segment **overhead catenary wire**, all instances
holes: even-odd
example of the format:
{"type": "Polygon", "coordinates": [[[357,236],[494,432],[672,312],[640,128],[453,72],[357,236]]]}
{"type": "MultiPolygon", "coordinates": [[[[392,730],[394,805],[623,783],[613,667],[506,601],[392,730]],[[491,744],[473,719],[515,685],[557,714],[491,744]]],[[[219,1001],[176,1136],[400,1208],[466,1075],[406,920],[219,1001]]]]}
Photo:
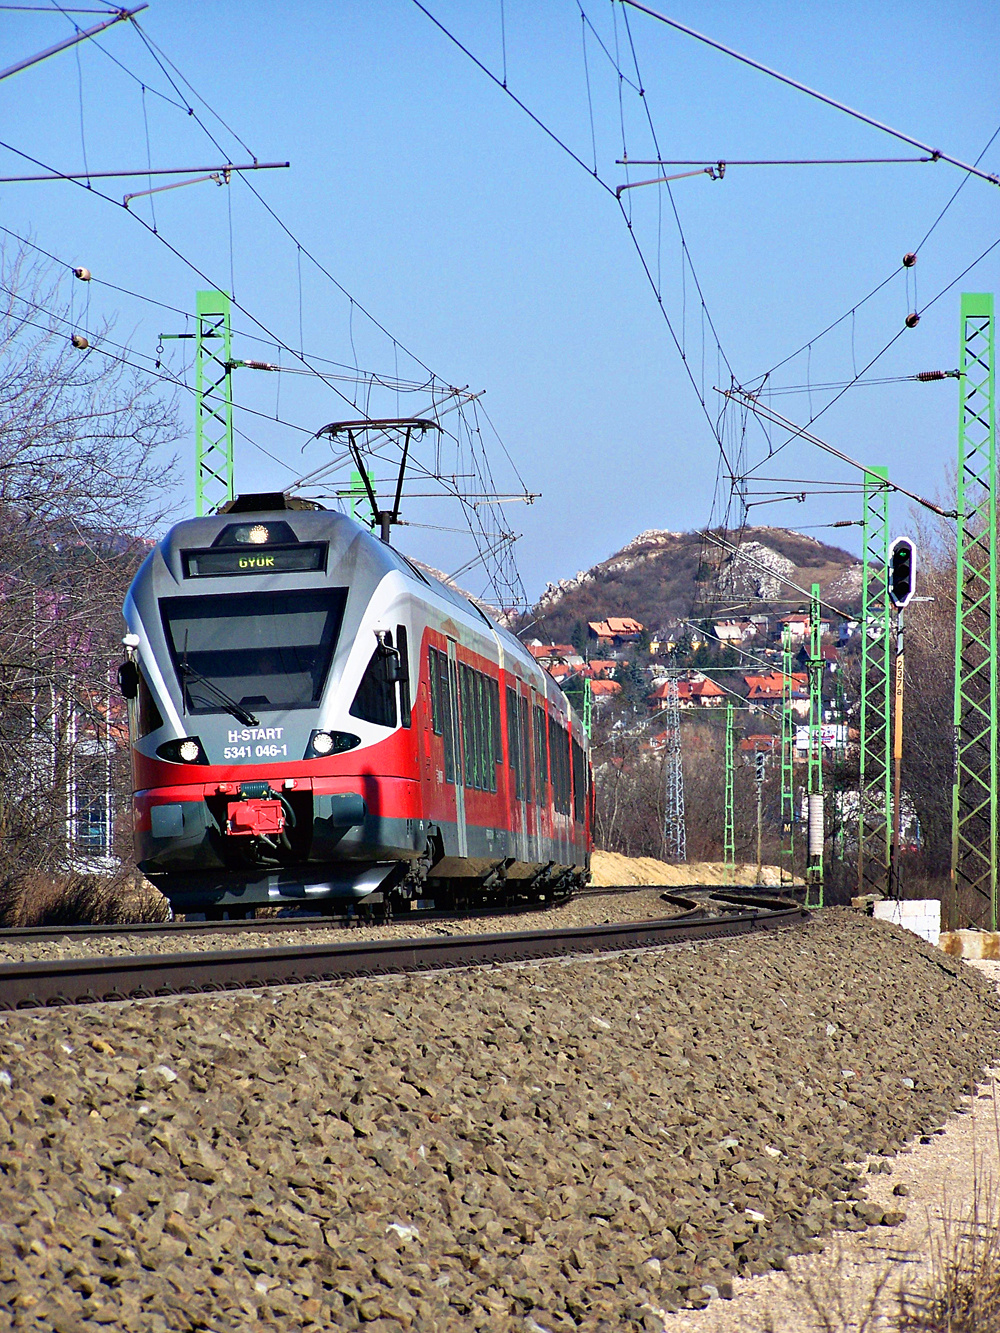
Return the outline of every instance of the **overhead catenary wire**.
{"type": "MultiPolygon", "coordinates": [[[[706,528],[700,535],[710,542],[771,577],[775,578],[786,586],[798,592],[807,600],[811,597],[812,593],[779,572],[758,561],[739,546],[735,545],[706,528]]],[[[818,600],[820,605],[846,619],[851,619],[850,613],[821,598],[818,600]]]]}
{"type": "MultiPolygon", "coordinates": [[[[788,440],[769,452],[768,456],[748,470],[746,475],[750,475],[789,443],[824,414],[852,387],[864,376],[867,372],[909,329],[905,323],[869,361],[855,377],[836,393],[834,397],[809,419],[805,427],[797,427],[792,423],[792,434],[788,440]]],[[[955,277],[943,287],[922,308],[923,312],[930,309],[1000,245],[1000,237],[997,237],[955,277]]],[[[754,393],[735,384],[731,390],[716,390],[725,396],[740,397],[748,403],[757,403],[759,407],[763,407],[754,393]]],[[[918,497],[913,497],[927,507],[934,509],[934,506],[918,497]]],[[[755,416],[767,415],[754,407],[755,416]]],[[[855,466],[864,467],[853,460],[846,459],[855,466]]],[[[829,452],[836,452],[830,447],[829,452]]]]}
{"type": "Polygon", "coordinates": [[[646,159],[626,158],[618,159],[616,164],[630,166],[695,166],[723,168],[727,169],[733,166],[792,166],[901,164],[932,163],[940,159],[928,156],[924,157],[892,158],[834,158],[792,159],[731,159],[727,157],[717,157],[694,159],[646,159]]]}
{"type": "MultiPolygon", "coordinates": [[[[749,404],[752,411],[763,415],[772,422],[790,431],[793,438],[800,438],[812,444],[851,466],[865,473],[870,473],[870,469],[858,461],[812,433],[804,426],[799,426],[759,401],[749,392],[739,389],[724,391],[728,396],[737,397],[749,404]]],[[[890,489],[898,492],[941,517],[955,518],[959,515],[954,511],[948,511],[917,493],[888,479],[884,484],[890,489]]]]}
{"type": "MultiPolygon", "coordinates": [[[[634,231],[632,220],[614,188],[597,173],[558,135],[537,115],[453,33],[419,0],[412,0],[416,6],[452,44],[456,47],[521,109],[537,127],[588,174],[606,193],[615,198],[646,277],[688,378],[695,392],[716,443],[725,460],[727,468],[730,466],[722,440],[708,410],[708,404],[698,385],[680,339],[668,314],[659,289],[634,231]]],[[[642,95],[641,82],[638,90],[642,95]]]]}
{"type": "Polygon", "coordinates": [[[966,163],[903,132],[895,129],[749,57],[645,5],[639,0],[621,0],[622,4],[635,9],[777,80],[810,97],[930,155],[933,159],[946,162],[995,186],[1000,186],[1000,179],[997,175],[980,171],[976,166],[966,163]]]}
{"type": "MultiPolygon", "coordinates": [[[[461,396],[463,392],[449,385],[442,400],[443,387],[448,383],[434,373],[426,363],[397,338],[394,338],[378,320],[340,284],[311,251],[301,244],[283,221],[260,194],[242,175],[240,177],[269,214],[289,237],[296,243],[300,253],[306,253],[318,270],[324,274],[351,303],[352,315],[355,304],[376,329],[392,342],[394,349],[401,350],[427,373],[428,379],[422,387],[426,387],[431,393],[436,405],[435,410],[439,410],[443,401],[455,395],[461,396]]],[[[368,385],[369,391],[373,385],[385,381],[386,387],[406,390],[407,383],[394,378],[377,376],[371,373],[362,374],[356,370],[354,375],[350,377],[333,376],[325,373],[314,365],[310,365],[309,359],[302,348],[298,353],[286,342],[275,335],[267,326],[234,298],[233,305],[250,319],[266,336],[259,340],[279,349],[279,357],[282,347],[305,366],[307,373],[313,374],[357,410],[358,406],[356,398],[351,399],[339,391],[331,380],[342,379],[357,384],[368,385]]],[[[220,123],[257,162],[256,156],[197,92],[173,63],[142,31],[138,24],[135,24],[136,29],[151,55],[170,85],[181,100],[181,109],[194,118],[196,122],[220,153],[224,152],[221,145],[182,93],[176,81],[172,78],[167,65],[176,73],[178,78],[220,123]]],[[[473,419],[463,423],[463,428],[472,447],[477,469],[482,470],[484,478],[493,481],[488,455],[483,452],[483,441],[478,419],[479,412],[473,406],[473,419]]],[[[204,272],[175,246],[170,243],[143,219],[140,217],[136,219],[190,269],[207,283],[216,286],[204,272]]],[[[475,500],[471,506],[466,504],[466,510],[471,520],[470,531],[475,538],[477,531],[484,534],[481,505],[475,500]]],[[[509,464],[514,467],[510,454],[488,416],[484,413],[484,417],[498,442],[509,464]]],[[[54,173],[54,169],[8,144],[7,148],[26,160],[54,173]]],[[[520,583],[520,577],[514,568],[511,575],[521,590],[519,595],[514,588],[514,583],[508,580],[512,594],[523,598],[523,587],[520,583]]],[[[116,202],[98,190],[93,190],[97,195],[108,202],[116,202]]],[[[271,414],[255,413],[269,420],[275,419],[271,414]]],[[[462,448],[457,435],[452,435],[458,448],[462,448]]],[[[456,498],[463,500],[462,494],[456,489],[456,498]]],[[[439,480],[429,471],[428,476],[434,480],[439,480]]],[[[481,554],[488,555],[488,551],[481,547],[481,554]]],[[[179,382],[170,377],[169,382],[179,382]]],[[[181,382],[181,387],[190,388],[181,382]]],[[[143,87],[142,81],[135,79],[143,87]]],[[[362,409],[364,416],[369,414],[362,409]]],[[[248,335],[256,338],[260,335],[248,335]]],[[[497,572],[502,572],[498,565],[497,572]]],[[[413,380],[414,386],[419,383],[413,380]]],[[[471,401],[473,396],[467,395],[471,401]]],[[[295,423],[281,423],[291,425],[295,423]]]]}

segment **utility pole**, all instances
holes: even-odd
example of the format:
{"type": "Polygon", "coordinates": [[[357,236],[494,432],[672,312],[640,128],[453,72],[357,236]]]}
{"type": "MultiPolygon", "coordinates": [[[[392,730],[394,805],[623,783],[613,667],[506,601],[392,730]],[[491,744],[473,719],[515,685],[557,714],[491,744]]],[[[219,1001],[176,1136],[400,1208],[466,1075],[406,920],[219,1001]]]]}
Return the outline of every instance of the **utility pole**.
{"type": "Polygon", "coordinates": [[[755,884],[760,885],[762,881],[762,836],[763,814],[763,789],[766,765],[766,754],[762,751],[757,751],[755,755],[756,813],[756,851],[757,867],[755,884]]]}
{"type": "Polygon", "coordinates": [[[810,704],[808,735],[807,840],[806,895],[804,904],[808,907],[823,907],[825,831],[822,762],[822,688],[823,668],[821,638],[821,618],[820,585],[814,582],[811,586],[810,613],[810,652],[808,666],[809,670],[810,704]]]}
{"type": "Polygon", "coordinates": [[[859,732],[858,845],[858,895],[888,893],[890,836],[889,757],[890,610],[887,578],[889,539],[888,510],[888,470],[879,466],[864,472],[861,644],[861,687],[859,732]]]}
{"type": "Polygon", "coordinates": [[[663,837],[665,855],[677,862],[687,861],[683,760],[681,742],[678,677],[673,671],[667,677],[667,693],[665,711],[667,739],[665,762],[665,803],[663,837]]]}
{"type": "Polygon", "coordinates": [[[196,515],[218,512],[223,504],[235,499],[234,482],[233,415],[231,334],[231,306],[229,294],[222,291],[199,291],[197,295],[196,388],[196,515]]]}
{"type": "Polygon", "coordinates": [[[280,365],[256,360],[234,360],[232,356],[231,299],[226,291],[204,290],[196,293],[196,332],[180,334],[160,334],[159,355],[164,340],[194,340],[196,344],[195,359],[195,510],[197,516],[216,513],[235,498],[234,467],[232,371],[237,368],[280,373],[280,365]]]}
{"type": "Polygon", "coordinates": [[[955,731],[951,876],[942,925],[997,929],[998,743],[997,635],[997,474],[995,396],[995,327],[993,294],[964,292],[961,299],[960,400],[957,481],[957,548],[954,723],[955,731]]]}
{"type": "Polygon", "coordinates": [[[734,732],[734,706],[730,699],[727,704],[725,743],[725,770],[724,781],[725,801],[724,816],[725,820],[724,835],[724,862],[726,871],[735,874],[734,780],[735,755],[734,732]]]}
{"type": "Polygon", "coordinates": [[[794,882],[794,728],[791,629],[786,625],[782,632],[782,702],[781,725],[781,805],[780,809],[782,838],[781,853],[781,878],[784,879],[784,867],[786,860],[789,874],[789,882],[794,882]]]}
{"type": "Polygon", "coordinates": [[[234,477],[232,369],[236,366],[231,357],[231,305],[229,293],[210,290],[196,292],[196,332],[180,334],[160,334],[160,353],[163,341],[192,339],[196,341],[195,428],[195,511],[197,516],[218,512],[223,505],[235,498],[234,477]]]}

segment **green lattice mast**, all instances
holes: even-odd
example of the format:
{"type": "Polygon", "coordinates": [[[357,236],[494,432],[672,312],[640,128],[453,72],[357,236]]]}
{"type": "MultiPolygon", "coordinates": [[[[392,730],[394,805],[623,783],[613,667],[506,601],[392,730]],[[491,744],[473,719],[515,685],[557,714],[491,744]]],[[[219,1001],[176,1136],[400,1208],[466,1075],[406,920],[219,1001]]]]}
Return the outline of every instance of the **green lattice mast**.
{"type": "Polygon", "coordinates": [[[214,513],[234,497],[233,414],[230,296],[224,291],[198,291],[196,308],[196,515],[214,513]]]}
{"type": "Polygon", "coordinates": [[[961,299],[960,406],[957,482],[957,563],[955,700],[955,774],[953,797],[951,894],[945,923],[997,929],[997,741],[997,567],[995,369],[995,330],[993,294],[963,294],[961,299]]]}
{"type": "Polygon", "coordinates": [[[890,844],[889,755],[890,664],[889,603],[886,571],[889,541],[887,468],[871,468],[864,472],[861,643],[861,676],[858,814],[858,893],[887,894],[890,844]]]}
{"type": "Polygon", "coordinates": [[[731,699],[727,704],[725,742],[725,818],[724,841],[724,861],[726,870],[735,871],[734,777],[735,757],[734,730],[734,707],[731,699]]]}
{"type": "Polygon", "coordinates": [[[806,874],[806,906],[823,907],[824,851],[824,828],[822,750],[822,690],[823,668],[821,644],[821,620],[820,585],[815,583],[811,585],[809,677],[810,702],[808,736],[808,852],[806,874]]]}
{"type": "Polygon", "coordinates": [[[780,875],[783,881],[787,867],[790,882],[794,878],[794,730],[791,631],[786,625],[782,632],[782,701],[781,724],[781,829],[782,833],[780,875]]]}

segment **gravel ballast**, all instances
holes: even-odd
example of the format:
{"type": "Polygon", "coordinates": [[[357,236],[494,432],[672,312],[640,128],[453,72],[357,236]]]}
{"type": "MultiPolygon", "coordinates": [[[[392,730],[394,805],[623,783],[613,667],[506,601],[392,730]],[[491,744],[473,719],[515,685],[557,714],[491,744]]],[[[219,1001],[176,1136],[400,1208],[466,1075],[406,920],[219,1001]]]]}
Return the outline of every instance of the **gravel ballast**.
{"type": "Polygon", "coordinates": [[[833,909],[795,930],[603,959],[518,966],[6,1016],[0,1020],[0,1328],[186,1330],[284,1327],[461,1330],[661,1329],[661,1311],[727,1294],[728,1274],[766,1271],[834,1226],[893,1225],[899,1214],[865,1202],[859,1163],[941,1123],[986,1063],[998,1063],[1000,1002],[977,975],[892,926],[833,909]]]}

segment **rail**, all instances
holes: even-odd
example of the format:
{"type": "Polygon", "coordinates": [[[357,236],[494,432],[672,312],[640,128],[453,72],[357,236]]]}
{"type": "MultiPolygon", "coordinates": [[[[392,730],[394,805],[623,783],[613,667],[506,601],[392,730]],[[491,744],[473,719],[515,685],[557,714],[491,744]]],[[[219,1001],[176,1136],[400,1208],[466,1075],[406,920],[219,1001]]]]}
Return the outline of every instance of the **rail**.
{"type": "Polygon", "coordinates": [[[661,895],[680,910],[673,916],[661,919],[553,929],[407,939],[373,939],[282,947],[26,961],[0,964],[0,1011],[237,990],[464,967],[534,961],[578,955],[627,951],[690,941],[699,941],[800,924],[810,915],[798,902],[752,894],[710,893],[703,902],[676,892],[661,895]]]}

